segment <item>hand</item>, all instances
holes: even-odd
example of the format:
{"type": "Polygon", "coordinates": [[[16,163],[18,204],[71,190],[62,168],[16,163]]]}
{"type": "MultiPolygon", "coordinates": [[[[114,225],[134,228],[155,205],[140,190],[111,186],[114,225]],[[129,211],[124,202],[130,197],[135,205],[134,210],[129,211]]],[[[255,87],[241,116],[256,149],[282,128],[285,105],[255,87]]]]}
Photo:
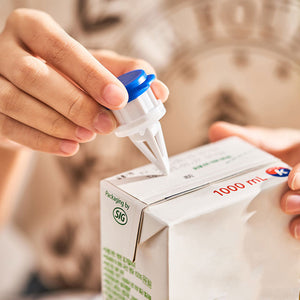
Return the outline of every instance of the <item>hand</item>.
{"type": "MultiPolygon", "coordinates": [[[[109,134],[116,126],[116,121],[112,113],[108,109],[120,109],[127,103],[128,97],[126,89],[116,77],[132,69],[142,68],[149,73],[154,73],[152,67],[144,61],[121,56],[109,51],[95,51],[91,53],[66,33],[50,16],[43,12],[27,9],[17,9],[9,16],[4,30],[0,35],[0,144],[2,145],[7,141],[13,141],[32,149],[64,156],[74,155],[79,150],[79,143],[90,141],[98,134],[109,134]]],[[[156,80],[151,87],[157,97],[164,101],[168,95],[168,90],[160,81],[156,80]]]]}
{"type": "MultiPolygon", "coordinates": [[[[292,166],[293,168],[289,175],[288,180],[289,191],[286,192],[282,197],[280,203],[283,211],[288,214],[295,215],[300,214],[300,130],[292,129],[269,129],[257,127],[243,127],[223,122],[217,122],[210,127],[209,134],[211,141],[216,141],[229,136],[237,136],[270,153],[292,166]]],[[[300,216],[296,216],[291,222],[289,228],[293,237],[300,240],[300,216]]]]}

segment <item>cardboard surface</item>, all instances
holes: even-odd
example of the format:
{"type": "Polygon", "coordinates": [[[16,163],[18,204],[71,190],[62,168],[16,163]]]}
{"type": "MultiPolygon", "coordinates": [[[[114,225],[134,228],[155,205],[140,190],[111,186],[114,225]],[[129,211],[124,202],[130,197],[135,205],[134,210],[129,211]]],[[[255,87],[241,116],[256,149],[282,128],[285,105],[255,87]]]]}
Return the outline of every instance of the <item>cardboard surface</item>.
{"type": "Polygon", "coordinates": [[[269,154],[237,138],[233,137],[213,144],[206,145],[175,156],[170,158],[170,165],[171,171],[168,176],[162,176],[154,165],[149,165],[106,179],[111,183],[120,189],[147,204],[153,203],[159,200],[166,199],[182,194],[210,183],[229,177],[238,175],[240,173],[266,165],[278,160],[269,154]]]}
{"type": "Polygon", "coordinates": [[[101,182],[101,235],[103,287],[105,299],[153,299],[157,300],[208,299],[229,299],[270,300],[295,299],[299,292],[300,264],[300,244],[290,236],[287,229],[290,217],[282,213],[279,207],[279,199],[286,186],[288,166],[274,157],[236,138],[231,138],[175,156],[170,159],[171,173],[168,177],[157,176],[157,171],[150,165],[112,177],[101,182]]]}

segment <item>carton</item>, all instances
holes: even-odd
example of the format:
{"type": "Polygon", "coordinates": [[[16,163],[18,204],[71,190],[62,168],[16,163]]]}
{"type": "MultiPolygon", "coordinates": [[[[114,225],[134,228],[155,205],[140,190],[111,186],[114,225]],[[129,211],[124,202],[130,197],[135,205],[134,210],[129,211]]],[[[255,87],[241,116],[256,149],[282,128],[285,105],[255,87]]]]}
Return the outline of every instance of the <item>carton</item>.
{"type": "Polygon", "coordinates": [[[279,201],[282,194],[287,187],[287,177],[290,170],[289,166],[272,156],[235,137],[201,147],[170,158],[171,172],[169,176],[161,176],[154,166],[148,165],[101,181],[101,246],[102,268],[102,288],[105,299],[192,300],[210,300],[215,299],[242,300],[282,300],[297,299],[299,292],[300,264],[300,242],[293,239],[288,232],[288,225],[291,217],[283,213],[279,207],[279,201]]]}

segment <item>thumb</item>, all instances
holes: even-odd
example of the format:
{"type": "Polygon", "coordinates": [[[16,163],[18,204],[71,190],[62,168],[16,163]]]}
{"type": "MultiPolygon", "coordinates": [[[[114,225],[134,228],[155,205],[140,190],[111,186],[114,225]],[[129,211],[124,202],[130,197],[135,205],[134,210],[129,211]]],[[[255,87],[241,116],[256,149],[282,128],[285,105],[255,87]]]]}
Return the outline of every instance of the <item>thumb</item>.
{"type": "Polygon", "coordinates": [[[272,129],[264,128],[260,127],[250,126],[245,127],[236,125],[225,122],[216,122],[210,127],[209,132],[209,137],[211,141],[216,141],[228,137],[233,136],[237,136],[250,143],[273,155],[278,157],[288,163],[292,165],[292,166],[299,162],[300,148],[300,131],[295,129],[272,129]]]}
{"type": "Polygon", "coordinates": [[[296,190],[300,190],[300,163],[298,163],[292,170],[289,175],[288,182],[289,187],[293,190],[296,191],[296,190]]]}

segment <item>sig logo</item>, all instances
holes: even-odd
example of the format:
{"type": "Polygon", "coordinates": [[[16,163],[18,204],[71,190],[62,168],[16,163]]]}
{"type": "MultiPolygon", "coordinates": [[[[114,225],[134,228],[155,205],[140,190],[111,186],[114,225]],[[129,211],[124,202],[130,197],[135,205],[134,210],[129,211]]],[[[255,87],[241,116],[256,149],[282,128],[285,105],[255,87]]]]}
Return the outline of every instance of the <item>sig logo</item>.
{"type": "Polygon", "coordinates": [[[127,223],[128,219],[127,215],[123,209],[119,207],[115,207],[117,208],[114,208],[113,212],[113,216],[116,222],[121,225],[125,225],[127,223]]]}
{"type": "Polygon", "coordinates": [[[279,177],[287,177],[289,175],[290,171],[290,169],[282,167],[272,167],[268,169],[267,168],[266,173],[272,176],[279,177]]]}

